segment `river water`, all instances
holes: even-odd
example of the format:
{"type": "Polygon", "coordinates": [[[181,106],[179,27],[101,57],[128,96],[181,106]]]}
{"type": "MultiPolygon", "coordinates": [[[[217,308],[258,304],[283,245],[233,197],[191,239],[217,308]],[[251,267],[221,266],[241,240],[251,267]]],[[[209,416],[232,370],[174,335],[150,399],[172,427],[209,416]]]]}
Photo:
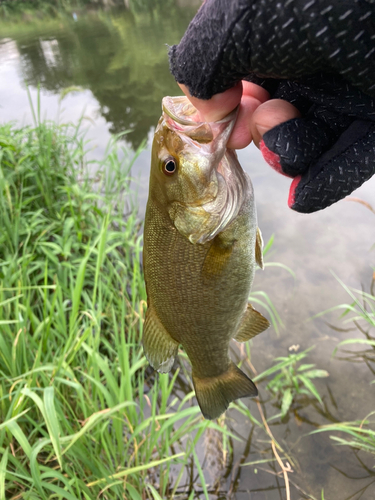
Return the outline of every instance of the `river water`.
{"type": "MultiPolygon", "coordinates": [[[[375,499],[374,460],[370,455],[357,454],[348,447],[338,447],[329,437],[329,433],[308,435],[319,424],[362,419],[375,408],[375,385],[369,385],[374,377],[365,363],[354,363],[331,357],[338,342],[347,338],[364,338],[358,330],[346,332],[331,327],[341,325],[338,312],[312,319],[318,313],[351,300],[337,278],[348,286],[369,289],[375,264],[375,215],[362,204],[344,200],[321,212],[309,215],[296,214],[287,207],[289,180],[279,175],[266,165],[257,149],[251,146],[238,152],[241,164],[252,178],[256,196],[259,222],[265,242],[274,234],[272,252],[266,261],[281,263],[294,271],[295,279],[283,268],[271,266],[257,273],[253,290],[267,292],[284,324],[278,334],[273,327],[252,341],[251,361],[258,373],[271,366],[275,357],[288,355],[290,346],[299,346],[300,351],[315,345],[305,361],[329,372],[329,378],[317,380],[316,384],[325,404],[324,409],[311,398],[300,399],[284,422],[270,426],[274,435],[293,460],[292,499],[321,497],[322,487],[326,500],[375,499]]],[[[111,134],[131,130],[125,141],[130,150],[136,150],[146,137],[148,143],[137,159],[132,172],[137,187],[140,217],[145,212],[152,131],[160,115],[160,103],[163,96],[178,94],[178,88],[168,71],[167,46],[178,42],[200,3],[165,0],[152,6],[102,12],[83,10],[73,14],[39,19],[35,17],[0,23],[0,122],[15,120],[21,123],[30,123],[32,118],[26,90],[26,82],[35,103],[39,84],[43,117],[76,123],[83,114],[91,157],[101,158],[111,134]],[[69,93],[61,101],[61,93],[68,89],[69,93]]],[[[240,444],[234,442],[234,461],[226,477],[222,481],[222,491],[232,492],[235,499],[273,500],[284,498],[283,480],[268,463],[242,467],[241,463],[272,458],[267,436],[259,429],[252,429],[236,410],[227,412],[229,426],[242,437],[240,444]]],[[[375,207],[375,177],[352,194],[375,207]]],[[[269,416],[277,412],[271,401],[264,404],[269,416]]],[[[255,402],[245,402],[259,419],[255,402]]],[[[260,384],[260,398],[267,399],[264,385],[260,384]]]]}

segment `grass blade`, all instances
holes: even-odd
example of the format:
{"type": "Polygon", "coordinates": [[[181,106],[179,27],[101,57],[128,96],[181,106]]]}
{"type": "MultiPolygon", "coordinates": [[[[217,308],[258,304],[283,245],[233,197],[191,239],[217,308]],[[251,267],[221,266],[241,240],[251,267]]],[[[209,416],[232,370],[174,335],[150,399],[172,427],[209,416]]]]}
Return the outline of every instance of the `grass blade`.
{"type": "Polygon", "coordinates": [[[3,454],[0,464],[0,500],[6,500],[5,491],[5,483],[6,471],[8,460],[8,453],[9,451],[7,447],[5,451],[3,454]]]}
{"type": "Polygon", "coordinates": [[[172,456],[163,459],[157,460],[152,461],[147,464],[145,464],[127,469],[114,474],[105,479],[105,477],[97,480],[87,485],[89,487],[105,482],[110,479],[119,479],[138,472],[149,469],[178,458],[184,456],[184,453],[179,453],[172,456]]]}

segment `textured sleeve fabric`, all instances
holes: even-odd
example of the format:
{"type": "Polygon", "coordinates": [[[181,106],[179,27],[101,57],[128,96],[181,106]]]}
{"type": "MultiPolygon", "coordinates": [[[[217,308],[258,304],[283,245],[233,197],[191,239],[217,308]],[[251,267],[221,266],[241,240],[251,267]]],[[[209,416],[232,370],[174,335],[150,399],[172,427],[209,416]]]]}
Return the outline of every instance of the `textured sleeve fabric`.
{"type": "Polygon", "coordinates": [[[306,75],[318,73],[330,73],[341,76],[351,84],[366,93],[375,97],[375,0],[206,0],[189,26],[180,43],[170,49],[170,62],[171,72],[179,83],[184,83],[195,97],[206,99],[233,86],[237,82],[251,75],[264,78],[280,78],[295,79],[306,75]]]}
{"type": "Polygon", "coordinates": [[[243,78],[266,87],[272,98],[285,99],[300,110],[303,117],[279,125],[264,135],[261,150],[266,161],[279,172],[294,178],[289,195],[289,206],[297,211],[309,213],[326,207],[344,197],[375,174],[375,0],[206,0],[189,26],[179,45],[170,48],[170,68],[177,81],[186,85],[192,95],[202,99],[207,99],[230,88],[243,78]]]}

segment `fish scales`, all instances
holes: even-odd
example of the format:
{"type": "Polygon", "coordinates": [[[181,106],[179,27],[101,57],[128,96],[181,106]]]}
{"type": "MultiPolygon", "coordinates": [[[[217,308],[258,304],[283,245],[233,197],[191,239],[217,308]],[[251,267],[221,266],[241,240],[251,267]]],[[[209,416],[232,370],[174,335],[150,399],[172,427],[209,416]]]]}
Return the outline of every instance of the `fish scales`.
{"type": "Polygon", "coordinates": [[[268,321],[247,305],[255,269],[256,247],[261,241],[257,226],[254,198],[251,182],[240,166],[234,152],[226,149],[226,143],[235,119],[235,114],[216,124],[204,124],[194,121],[191,106],[183,97],[163,99],[163,114],[156,129],[153,145],[149,195],[145,219],[144,242],[144,269],[148,301],[143,341],[146,357],[155,369],[165,373],[172,368],[178,346],[182,345],[191,362],[193,379],[197,399],[205,418],[216,418],[225,410],[231,401],[240,397],[257,395],[257,391],[251,380],[233,364],[229,357],[229,341],[242,331],[239,341],[250,338],[269,326],[268,321]],[[186,112],[181,114],[181,102],[186,112]],[[243,322],[250,322],[248,329],[243,322]]]}
{"type": "MultiPolygon", "coordinates": [[[[207,278],[202,271],[207,255],[213,244],[212,240],[202,245],[186,245],[186,238],[174,231],[172,236],[164,233],[159,217],[155,217],[154,234],[150,234],[150,246],[145,242],[148,252],[152,256],[145,267],[146,273],[150,272],[150,279],[147,278],[149,296],[154,298],[151,303],[159,313],[159,317],[172,338],[183,345],[193,365],[195,372],[201,376],[214,376],[222,371],[223,365],[228,364],[228,348],[230,339],[235,335],[239,320],[245,308],[252,277],[251,270],[244,272],[244,266],[240,269],[237,264],[239,258],[243,258],[245,266],[249,259],[248,247],[242,248],[238,245],[232,252],[225,267],[225,272],[207,278]],[[202,343],[201,332],[205,332],[207,336],[215,338],[215,343],[202,343]],[[185,338],[184,334],[187,330],[190,334],[185,338]]],[[[255,240],[249,242],[255,246],[255,240]]]]}

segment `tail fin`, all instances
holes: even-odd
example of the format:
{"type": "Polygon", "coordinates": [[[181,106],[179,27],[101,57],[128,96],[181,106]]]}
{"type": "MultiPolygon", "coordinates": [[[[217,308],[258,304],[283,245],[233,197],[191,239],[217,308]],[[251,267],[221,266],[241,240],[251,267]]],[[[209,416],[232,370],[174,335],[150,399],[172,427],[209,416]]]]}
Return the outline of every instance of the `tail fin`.
{"type": "Polygon", "coordinates": [[[239,398],[248,397],[255,397],[258,393],[256,386],[232,361],[229,368],[223,375],[215,377],[203,378],[199,378],[193,375],[193,381],[197,399],[204,418],[211,420],[219,417],[228,407],[231,402],[239,398]]]}

